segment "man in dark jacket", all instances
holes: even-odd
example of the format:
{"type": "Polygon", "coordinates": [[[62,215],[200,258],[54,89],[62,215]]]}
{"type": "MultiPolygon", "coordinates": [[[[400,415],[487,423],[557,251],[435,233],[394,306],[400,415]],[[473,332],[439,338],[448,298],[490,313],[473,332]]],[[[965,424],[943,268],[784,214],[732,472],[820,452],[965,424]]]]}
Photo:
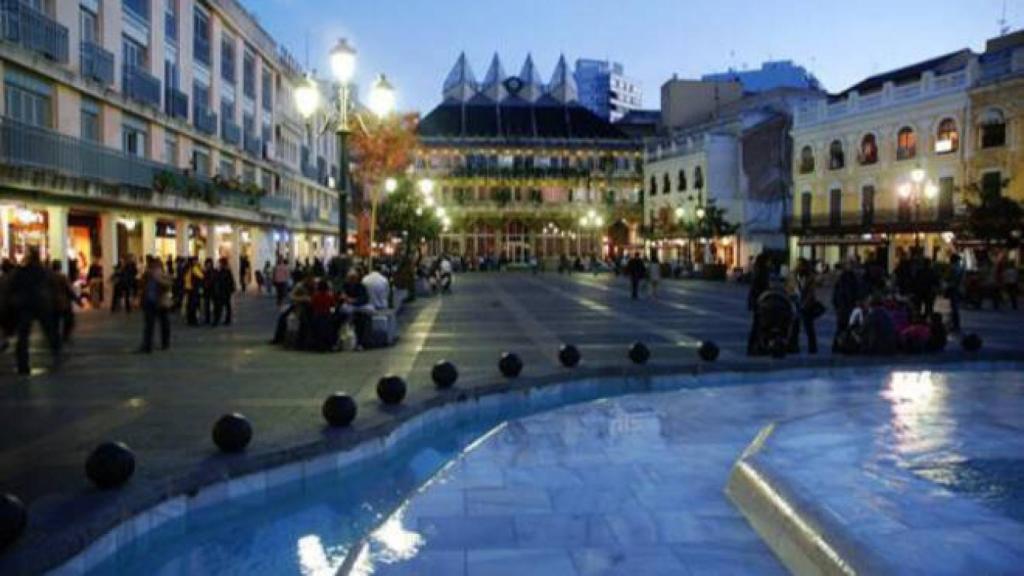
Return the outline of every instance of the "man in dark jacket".
{"type": "Polygon", "coordinates": [[[633,256],[626,265],[626,272],[630,279],[631,285],[631,296],[634,300],[638,299],[639,287],[641,281],[646,275],[646,270],[639,252],[635,252],[633,256]]]}
{"type": "Polygon", "coordinates": [[[215,275],[216,271],[213,262],[212,258],[207,258],[204,262],[203,270],[202,291],[203,324],[211,325],[213,320],[213,306],[213,289],[215,282],[215,275]]]}
{"type": "Polygon", "coordinates": [[[748,310],[752,312],[753,317],[751,329],[748,338],[747,354],[751,356],[765,353],[758,345],[758,335],[760,331],[760,320],[758,312],[758,302],[760,298],[770,287],[770,268],[767,256],[763,252],[755,258],[751,278],[751,285],[748,294],[748,310]]]}
{"type": "Polygon", "coordinates": [[[8,287],[16,320],[16,331],[17,335],[16,356],[18,373],[24,375],[30,374],[29,351],[29,341],[32,325],[36,320],[40,323],[53,355],[55,364],[59,362],[61,340],[57,332],[55,309],[54,284],[50,271],[41,264],[38,248],[31,248],[26,257],[24,265],[15,272],[8,287]]]}
{"type": "Polygon", "coordinates": [[[855,272],[851,262],[841,263],[842,270],[834,286],[832,299],[836,317],[836,329],[833,341],[833,354],[839,351],[838,343],[841,335],[848,329],[850,317],[853,311],[863,294],[860,281],[855,272]]]}
{"type": "Polygon", "coordinates": [[[213,326],[220,324],[223,315],[226,311],[226,317],[224,320],[224,325],[230,325],[232,322],[232,297],[236,289],[236,283],[232,272],[229,266],[226,258],[221,258],[219,262],[219,267],[213,275],[213,295],[214,311],[213,326]]]}

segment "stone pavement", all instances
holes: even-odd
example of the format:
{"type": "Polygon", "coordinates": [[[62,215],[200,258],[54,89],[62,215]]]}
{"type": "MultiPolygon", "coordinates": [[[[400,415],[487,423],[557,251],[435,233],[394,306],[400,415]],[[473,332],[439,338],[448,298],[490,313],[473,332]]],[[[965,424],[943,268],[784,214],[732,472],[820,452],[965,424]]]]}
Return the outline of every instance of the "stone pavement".
{"type": "MultiPolygon", "coordinates": [[[[411,386],[406,406],[421,406],[437,397],[428,376],[435,361],[445,357],[459,365],[461,389],[499,386],[496,360],[503,349],[519,352],[526,366],[520,381],[525,384],[569,374],[557,365],[557,347],[562,341],[578,344],[585,363],[578,372],[627,369],[626,346],[641,339],[652,347],[651,371],[693,368],[696,344],[703,339],[714,339],[722,348],[721,368],[800,366],[802,359],[750,362],[743,355],[748,324],[744,286],[694,281],[665,282],[660,300],[630,301],[625,281],[606,276],[509,273],[459,275],[454,294],[420,300],[402,313],[403,333],[397,347],[360,353],[320,354],[292,352],[268,346],[276,314],[270,297],[243,296],[236,305],[238,322],[230,328],[187,328],[175,321],[172,350],[147,356],[132,354],[139,341],[142,314],[112,315],[105,311],[81,313],[76,342],[59,372],[50,372],[43,349],[34,350],[36,370],[30,378],[20,378],[5,370],[0,376],[0,489],[18,494],[30,505],[30,530],[20,542],[0,557],[0,573],[48,566],[79,549],[119,519],[170,494],[190,490],[225,476],[299,457],[295,449],[356,440],[380,425],[406,416],[408,412],[381,409],[374,398],[376,379],[387,372],[406,376],[411,386]],[[127,487],[112,493],[96,492],[83,477],[85,455],[99,442],[110,439],[124,440],[137,452],[137,475],[127,487]],[[255,440],[245,455],[229,457],[216,454],[209,437],[210,426],[224,411],[243,411],[255,425],[255,440]],[[354,428],[341,432],[325,430],[319,412],[323,397],[338,389],[358,396],[361,413],[354,428]]],[[[965,329],[980,331],[989,350],[1020,351],[1020,313],[966,313],[965,329]]],[[[830,314],[818,324],[825,363],[832,331],[830,314]]],[[[0,359],[14,365],[10,353],[0,359]]]]}

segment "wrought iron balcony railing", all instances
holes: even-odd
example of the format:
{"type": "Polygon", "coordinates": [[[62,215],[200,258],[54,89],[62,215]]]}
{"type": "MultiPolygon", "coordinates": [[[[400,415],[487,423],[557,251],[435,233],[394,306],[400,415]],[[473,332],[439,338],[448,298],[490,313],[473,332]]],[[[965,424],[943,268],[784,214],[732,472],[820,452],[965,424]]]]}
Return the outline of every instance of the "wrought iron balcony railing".
{"type": "Polygon", "coordinates": [[[14,43],[60,63],[67,63],[69,59],[69,44],[67,28],[45,14],[20,0],[0,0],[0,36],[3,40],[14,43]]]}
{"type": "Polygon", "coordinates": [[[788,219],[788,229],[792,232],[841,234],[862,234],[889,232],[944,231],[956,226],[958,222],[954,213],[949,207],[921,206],[920,212],[911,207],[867,212],[846,211],[841,213],[814,213],[807,215],[791,215],[788,219]]]}
{"type": "Polygon", "coordinates": [[[167,114],[174,118],[187,119],[188,115],[189,103],[188,95],[174,88],[167,88],[165,91],[165,110],[167,114]]]}
{"type": "Polygon", "coordinates": [[[264,212],[280,216],[289,217],[292,212],[292,202],[290,198],[286,197],[268,195],[260,198],[260,209],[264,212]]]}
{"type": "Polygon", "coordinates": [[[159,108],[161,100],[161,84],[160,80],[136,66],[125,66],[123,70],[123,92],[128,98],[144,104],[159,108]]]}
{"type": "Polygon", "coordinates": [[[80,53],[81,59],[80,63],[82,76],[96,81],[106,86],[114,83],[114,55],[97,44],[92,42],[82,41],[80,48],[80,53]]]}

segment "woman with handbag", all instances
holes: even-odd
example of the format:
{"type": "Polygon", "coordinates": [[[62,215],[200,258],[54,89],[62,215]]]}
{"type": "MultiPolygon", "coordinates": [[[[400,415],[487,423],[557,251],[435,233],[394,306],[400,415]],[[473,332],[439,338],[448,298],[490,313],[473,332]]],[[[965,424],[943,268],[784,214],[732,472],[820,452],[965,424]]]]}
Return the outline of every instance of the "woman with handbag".
{"type": "Polygon", "coordinates": [[[172,306],[171,287],[172,282],[163,270],[163,266],[159,258],[147,257],[147,266],[143,278],[142,306],[144,314],[144,326],[143,343],[139,350],[140,353],[151,353],[156,322],[160,322],[161,342],[161,349],[165,350],[169,348],[170,342],[170,327],[168,314],[172,306]]]}
{"type": "Polygon", "coordinates": [[[799,352],[799,341],[800,323],[807,335],[808,347],[808,354],[817,354],[817,342],[815,326],[815,320],[825,312],[825,306],[816,297],[817,277],[810,263],[805,259],[801,258],[798,262],[790,287],[792,295],[796,303],[799,314],[798,324],[794,328],[794,336],[792,340],[793,352],[799,352]]]}

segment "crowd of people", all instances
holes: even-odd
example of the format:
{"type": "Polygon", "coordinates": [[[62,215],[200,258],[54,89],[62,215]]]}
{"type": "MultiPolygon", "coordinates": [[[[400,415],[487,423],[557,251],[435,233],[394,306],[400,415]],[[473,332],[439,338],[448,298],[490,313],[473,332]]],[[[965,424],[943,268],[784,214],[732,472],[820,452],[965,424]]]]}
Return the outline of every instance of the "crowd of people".
{"type": "MultiPolygon", "coordinates": [[[[837,266],[831,293],[831,301],[836,327],[832,343],[832,353],[880,355],[900,352],[914,353],[944,348],[949,334],[961,331],[961,304],[965,295],[967,274],[961,254],[951,254],[948,263],[939,264],[924,255],[923,250],[913,250],[908,253],[900,252],[893,273],[888,274],[882,261],[875,258],[865,263],[854,257],[837,266]],[[949,306],[948,318],[936,311],[937,298],[947,299],[949,306]]],[[[754,261],[748,300],[753,319],[748,341],[748,355],[799,353],[802,331],[806,339],[808,353],[816,354],[819,349],[815,323],[828,309],[819,294],[822,283],[818,270],[810,261],[801,258],[792,272],[787,275],[782,286],[773,285],[773,264],[766,255],[760,255],[754,261]]],[[[1014,269],[1013,275],[1004,273],[1003,277],[1015,278],[1016,266],[1007,266],[1005,270],[1014,269]]]]}

